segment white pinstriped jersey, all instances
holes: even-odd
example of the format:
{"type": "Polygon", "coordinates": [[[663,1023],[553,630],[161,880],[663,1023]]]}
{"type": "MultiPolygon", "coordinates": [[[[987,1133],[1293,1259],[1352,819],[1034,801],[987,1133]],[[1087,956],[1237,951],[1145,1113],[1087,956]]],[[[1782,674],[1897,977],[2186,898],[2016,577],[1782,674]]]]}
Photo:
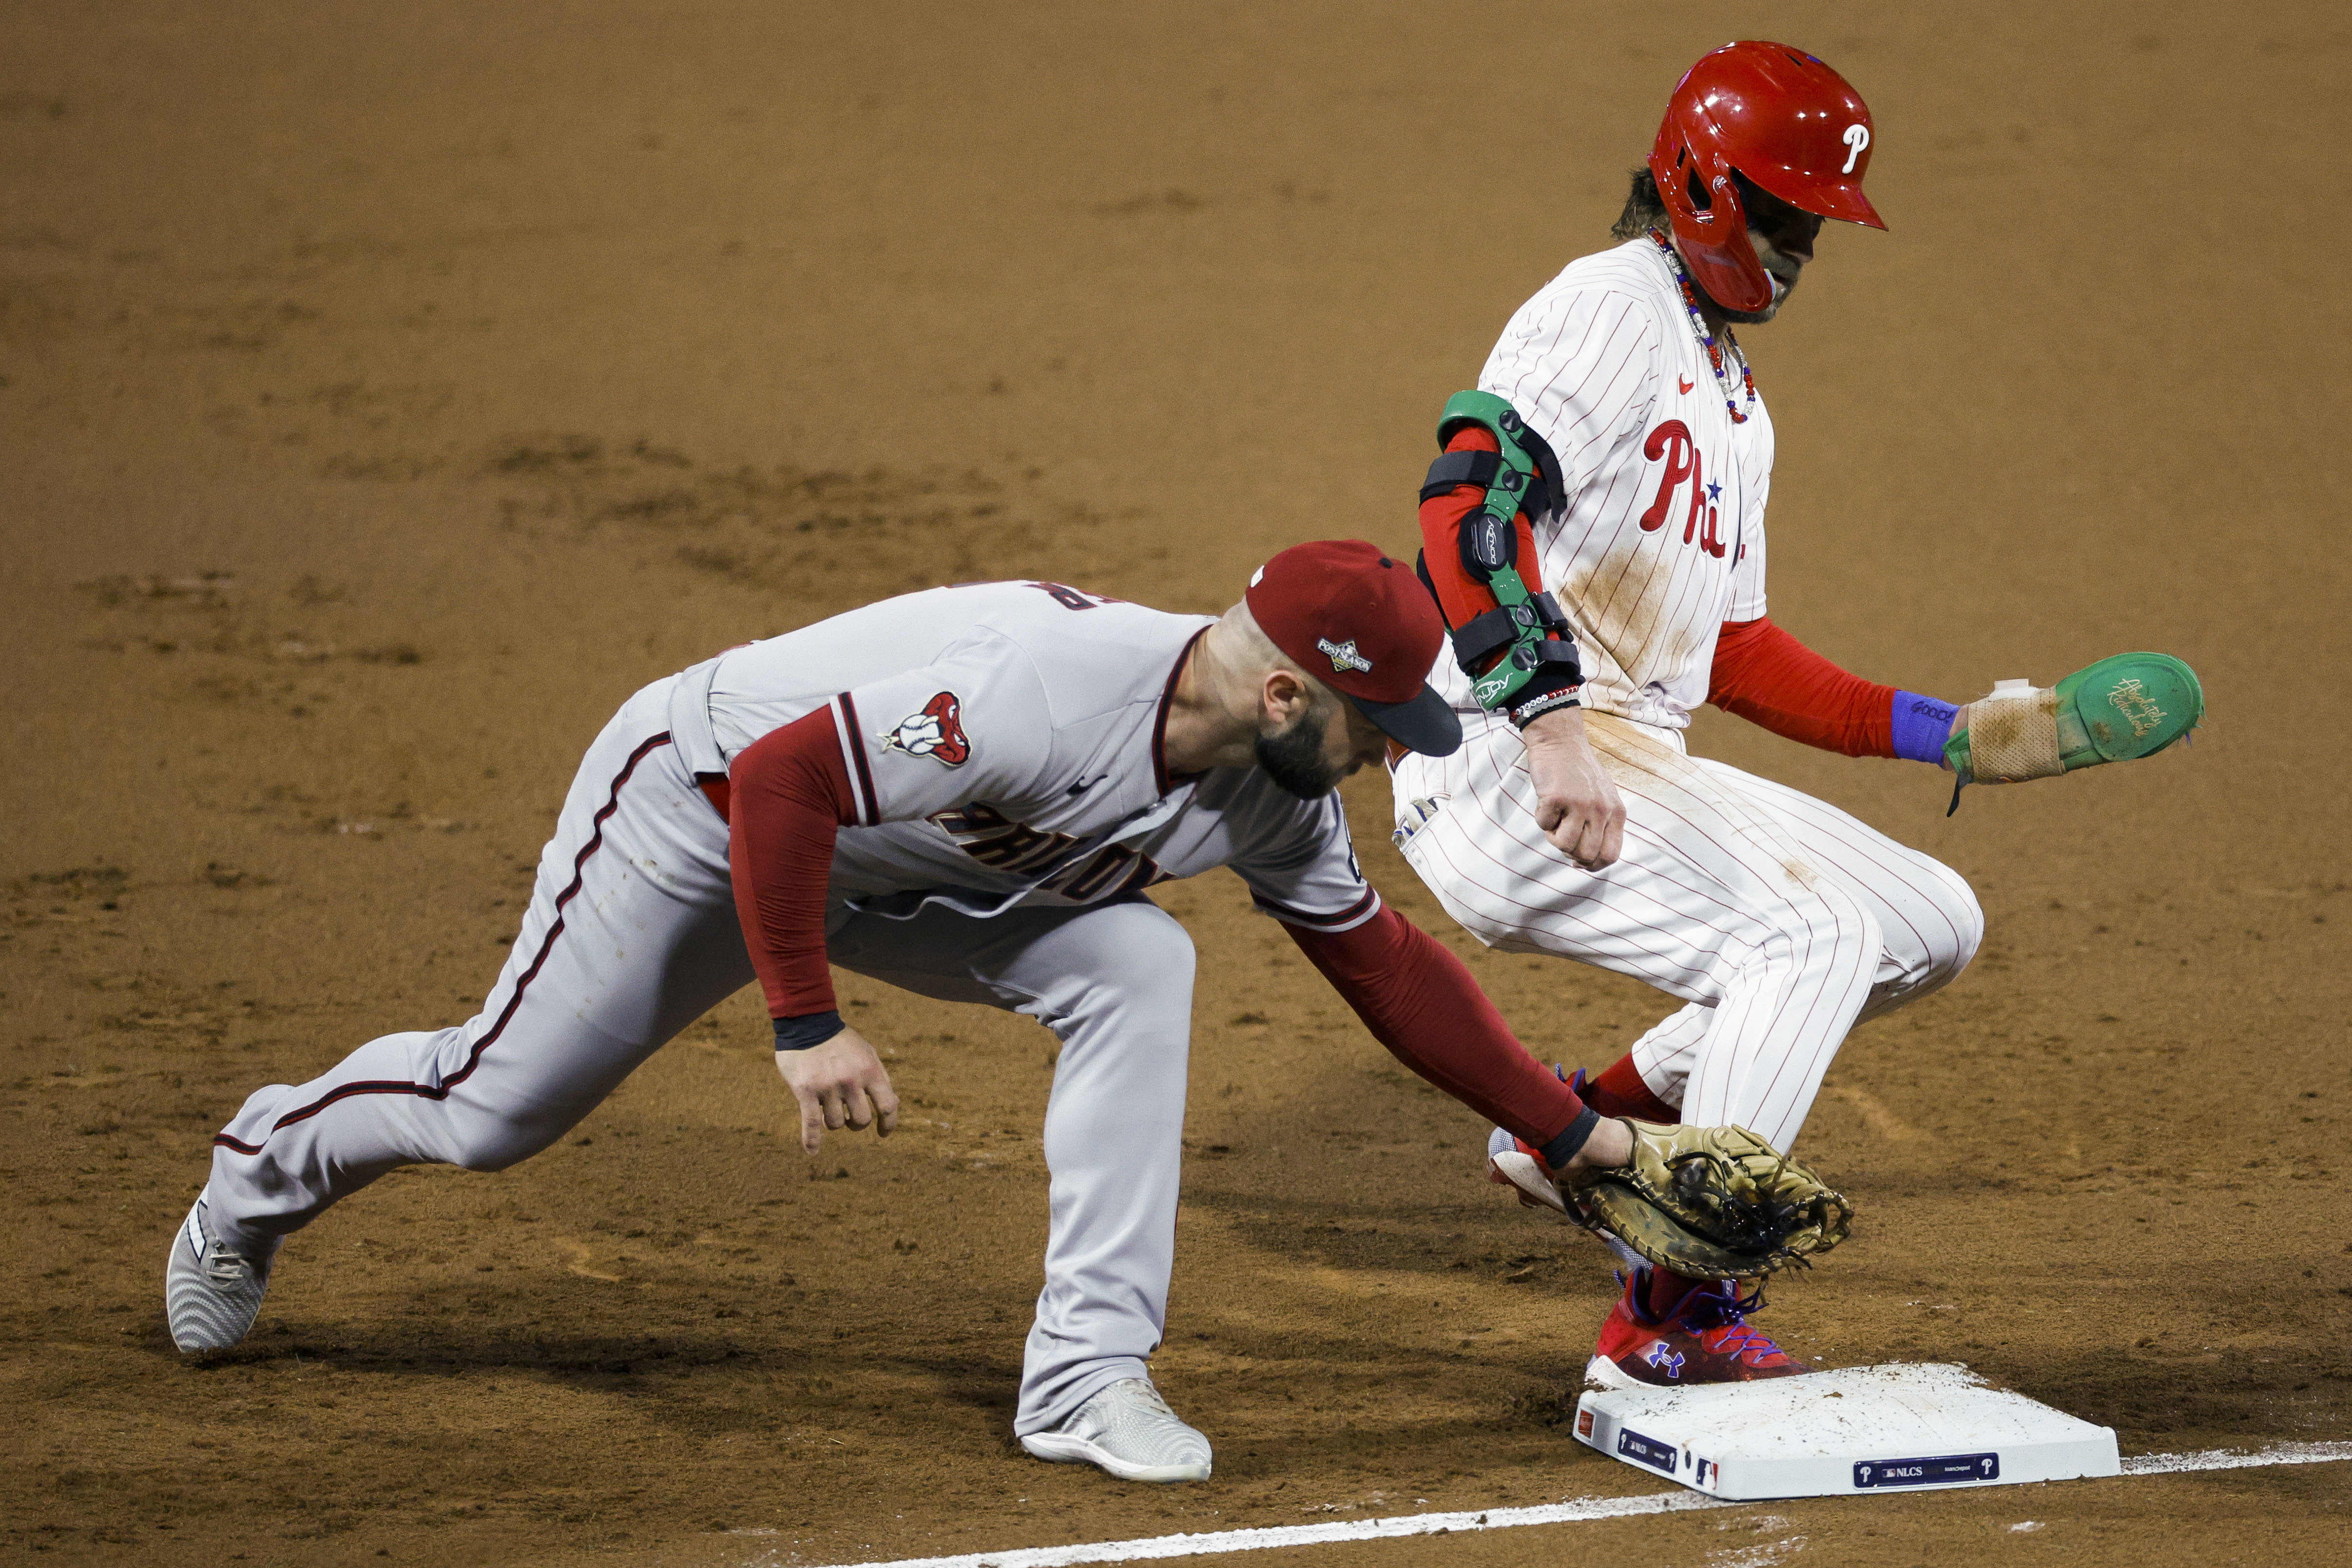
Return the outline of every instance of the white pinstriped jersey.
{"type": "Polygon", "coordinates": [[[1720,625],[1766,614],[1763,519],[1774,449],[1761,399],[1735,424],[1684,305],[1673,265],[1647,238],[1575,261],[1517,312],[1486,365],[1479,386],[1511,402],[1552,447],[1565,473],[1565,511],[1534,525],[1542,581],[1560,597],[1588,672],[1586,735],[1625,805],[1622,857],[1599,871],[1580,868],[1547,839],[1524,744],[1505,716],[1476,712],[1449,656],[1433,677],[1464,711],[1465,745],[1449,758],[1406,755],[1393,764],[1397,847],[1453,917],[1490,947],[1568,956],[1643,980],[1687,1004],[1633,1044],[1631,1057],[1645,1086],[1690,1123],[1745,1125],[1785,1151],[1799,1132],[1838,1046],[1854,1021],[1935,990],[1965,968],[1981,934],[1981,914],[1961,878],[1825,804],[1685,752],[1683,731],[1707,691],[1720,625]]]}
{"type": "MultiPolygon", "coordinates": [[[[1550,445],[1564,471],[1566,510],[1534,525],[1543,584],[1557,595],[1571,625],[1586,674],[1585,706],[1646,724],[1682,730],[1708,691],[1713,654],[1721,623],[1764,616],[1764,514],[1773,457],[1772,428],[1760,396],[1751,408],[1733,382],[1746,421],[1734,423],[1664,255],[1646,237],[1574,261],[1514,314],[1481,373],[1479,389],[1507,398],[1550,445]]],[[[1478,710],[1448,651],[1432,681],[1464,712],[1478,710]]]]}

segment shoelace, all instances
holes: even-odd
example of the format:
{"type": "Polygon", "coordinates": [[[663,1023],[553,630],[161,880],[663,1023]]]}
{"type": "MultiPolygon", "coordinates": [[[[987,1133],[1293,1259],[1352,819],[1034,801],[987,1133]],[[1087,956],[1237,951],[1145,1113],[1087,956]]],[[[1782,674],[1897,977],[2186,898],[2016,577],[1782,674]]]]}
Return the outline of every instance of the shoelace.
{"type": "Polygon", "coordinates": [[[1172,1410],[1159,1394],[1155,1386],[1146,1380],[1133,1380],[1143,1383],[1143,1392],[1139,1394],[1129,1392],[1135,1400],[1158,1414],[1175,1419],[1172,1410]]]}
{"type": "Polygon", "coordinates": [[[1752,1355],[1756,1363],[1767,1357],[1781,1353],[1774,1341],[1742,1323],[1727,1332],[1717,1346],[1718,1352],[1730,1356],[1735,1360],[1752,1355]]]}
{"type": "Polygon", "coordinates": [[[221,1251],[216,1247],[208,1248],[207,1254],[199,1266],[205,1277],[216,1285],[230,1285],[242,1282],[247,1276],[251,1268],[247,1259],[239,1255],[221,1251]]]}
{"type": "Polygon", "coordinates": [[[1735,1359],[1752,1356],[1759,1361],[1767,1356],[1781,1353],[1775,1342],[1746,1323],[1746,1314],[1763,1307],[1763,1294],[1760,1289],[1744,1299],[1729,1294],[1695,1299],[1685,1310],[1682,1321],[1694,1331],[1702,1334],[1726,1331],[1715,1349],[1735,1359]]]}

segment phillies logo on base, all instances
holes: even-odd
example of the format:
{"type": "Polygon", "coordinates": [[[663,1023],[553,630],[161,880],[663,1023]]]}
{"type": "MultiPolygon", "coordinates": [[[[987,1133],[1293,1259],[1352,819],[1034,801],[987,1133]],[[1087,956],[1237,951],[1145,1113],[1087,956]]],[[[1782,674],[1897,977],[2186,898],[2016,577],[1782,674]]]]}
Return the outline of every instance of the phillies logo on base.
{"type": "Polygon", "coordinates": [[[928,756],[950,768],[961,765],[971,755],[971,743],[960,722],[960,700],[954,692],[941,691],[930,699],[919,712],[908,716],[882,737],[885,751],[897,750],[917,756],[928,756]]]}

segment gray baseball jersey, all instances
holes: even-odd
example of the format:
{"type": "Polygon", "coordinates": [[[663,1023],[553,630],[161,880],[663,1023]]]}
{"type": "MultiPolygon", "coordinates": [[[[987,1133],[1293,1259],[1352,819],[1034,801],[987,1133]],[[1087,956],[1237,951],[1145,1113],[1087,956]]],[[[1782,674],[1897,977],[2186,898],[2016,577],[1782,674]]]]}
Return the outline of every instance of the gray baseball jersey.
{"type": "Polygon", "coordinates": [[[720,769],[761,736],[830,703],[856,804],[856,822],[836,837],[832,887],[855,909],[904,913],[935,900],[977,916],[1021,906],[1087,904],[1228,864],[1276,918],[1326,931],[1346,930],[1377,914],[1381,901],[1360,875],[1338,796],[1301,801],[1253,766],[1171,778],[1161,749],[1178,664],[1210,620],[1162,612],[1054,584],[1013,582],[941,588],[877,603],[778,637],[731,649],[693,672],[707,679],[709,731],[720,769]]]}

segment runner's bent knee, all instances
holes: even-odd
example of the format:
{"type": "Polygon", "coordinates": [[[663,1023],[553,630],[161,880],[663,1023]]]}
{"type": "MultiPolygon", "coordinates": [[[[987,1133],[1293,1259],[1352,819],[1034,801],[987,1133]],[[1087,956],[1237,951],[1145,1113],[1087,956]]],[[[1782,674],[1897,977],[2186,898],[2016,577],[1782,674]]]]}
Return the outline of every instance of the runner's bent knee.
{"type": "Polygon", "coordinates": [[[1791,961],[1805,968],[1815,968],[1842,984],[1856,981],[1866,986],[1877,970],[1884,944],[1882,926],[1861,900],[1815,868],[1788,867],[1797,888],[1790,897],[1756,912],[1771,932],[1776,945],[1784,944],[1791,961]]]}
{"type": "Polygon", "coordinates": [[[1882,965],[1864,1017],[1874,1017],[1933,994],[1958,977],[1970,963],[1982,941],[1985,917],[1972,890],[1959,874],[1923,856],[1917,856],[1915,875],[1906,880],[1899,902],[1890,899],[1882,965]]]}
{"type": "Polygon", "coordinates": [[[1966,969],[1980,945],[1984,932],[1984,917],[1980,903],[1965,879],[1948,868],[1931,862],[1938,874],[1928,892],[1948,927],[1939,941],[1931,942],[1931,971],[1919,991],[1931,991],[1949,983],[1966,969]]]}

